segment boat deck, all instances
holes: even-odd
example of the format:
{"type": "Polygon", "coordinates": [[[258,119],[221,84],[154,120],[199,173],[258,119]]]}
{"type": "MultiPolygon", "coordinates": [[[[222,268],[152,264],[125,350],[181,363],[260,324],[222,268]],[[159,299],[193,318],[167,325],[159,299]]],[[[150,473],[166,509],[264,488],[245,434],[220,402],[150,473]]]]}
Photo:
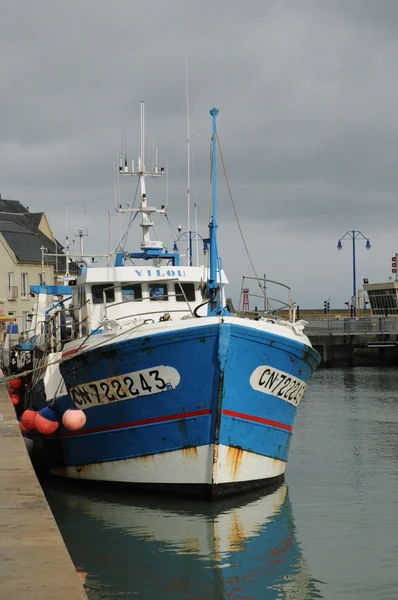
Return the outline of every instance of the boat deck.
{"type": "Polygon", "coordinates": [[[87,600],[87,597],[35,474],[5,385],[0,385],[0,527],[0,599],[5,600],[87,600]]]}

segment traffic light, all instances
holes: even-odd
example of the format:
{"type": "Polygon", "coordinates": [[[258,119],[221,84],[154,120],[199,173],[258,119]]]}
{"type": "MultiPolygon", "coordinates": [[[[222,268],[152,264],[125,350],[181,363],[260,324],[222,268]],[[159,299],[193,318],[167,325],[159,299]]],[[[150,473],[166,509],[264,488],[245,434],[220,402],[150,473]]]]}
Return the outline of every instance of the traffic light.
{"type": "Polygon", "coordinates": [[[397,257],[397,255],[396,255],[391,259],[392,261],[392,273],[396,273],[397,257]]]}
{"type": "Polygon", "coordinates": [[[329,313],[330,305],[329,301],[326,301],[325,299],[324,304],[324,312],[325,314],[329,313]]]}

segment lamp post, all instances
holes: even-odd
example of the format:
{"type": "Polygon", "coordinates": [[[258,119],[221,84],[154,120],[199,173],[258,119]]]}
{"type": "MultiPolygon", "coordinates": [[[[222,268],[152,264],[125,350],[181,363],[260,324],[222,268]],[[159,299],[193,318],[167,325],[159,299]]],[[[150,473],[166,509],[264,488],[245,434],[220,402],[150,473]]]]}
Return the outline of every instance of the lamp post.
{"type": "Polygon", "coordinates": [[[357,315],[357,311],[356,284],[356,249],[355,245],[356,243],[356,239],[361,238],[366,240],[365,248],[369,251],[371,247],[370,240],[364,235],[359,231],[352,230],[348,232],[338,240],[337,249],[342,251],[342,240],[347,239],[352,239],[353,265],[353,315],[355,319],[357,315]]]}

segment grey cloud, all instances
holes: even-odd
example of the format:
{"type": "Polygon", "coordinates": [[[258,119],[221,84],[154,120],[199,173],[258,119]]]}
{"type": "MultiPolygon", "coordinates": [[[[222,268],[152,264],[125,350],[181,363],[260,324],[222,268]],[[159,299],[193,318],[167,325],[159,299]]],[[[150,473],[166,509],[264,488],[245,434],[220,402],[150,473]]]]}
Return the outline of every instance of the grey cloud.
{"type": "MultiPolygon", "coordinates": [[[[396,81],[398,6],[395,2],[362,0],[265,1],[150,1],[144,3],[97,0],[38,0],[2,3],[0,24],[1,90],[0,133],[0,193],[47,213],[60,240],[64,237],[66,204],[71,230],[89,221],[89,250],[103,252],[108,209],[113,207],[113,163],[124,125],[129,159],[137,159],[139,138],[139,101],[146,100],[147,164],[151,164],[154,138],[163,165],[168,157],[170,214],[175,224],[185,222],[186,179],[185,47],[188,51],[191,128],[202,136],[191,135],[193,157],[192,198],[196,201],[203,232],[207,212],[210,121],[208,111],[215,103],[220,109],[218,128],[232,190],[257,268],[272,273],[273,278],[291,280],[301,304],[320,306],[326,293],[342,306],[351,291],[350,251],[335,252],[336,239],[350,228],[360,229],[373,240],[372,252],[358,255],[358,273],[374,280],[389,277],[389,255],[395,252],[395,209],[398,178],[395,157],[398,140],[396,101],[398,86],[396,81]]],[[[237,282],[247,268],[219,164],[220,246],[230,280],[237,282]]],[[[164,203],[165,183],[157,182],[148,189],[154,202],[164,203]]],[[[134,194],[135,184],[122,183],[122,199],[127,201],[134,194]]],[[[113,219],[113,240],[119,236],[118,218],[113,219]]]]}

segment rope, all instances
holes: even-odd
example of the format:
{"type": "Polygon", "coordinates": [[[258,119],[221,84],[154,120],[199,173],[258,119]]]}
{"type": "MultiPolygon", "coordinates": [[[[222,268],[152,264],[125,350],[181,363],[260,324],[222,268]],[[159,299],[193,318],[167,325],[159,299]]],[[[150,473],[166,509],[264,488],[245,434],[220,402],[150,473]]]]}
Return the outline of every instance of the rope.
{"type": "MultiPolygon", "coordinates": [[[[237,211],[232,195],[226,171],[223,155],[218,135],[216,131],[216,138],[222,164],[225,179],[230,199],[233,209],[241,237],[247,256],[256,279],[260,279],[258,276],[249,252],[249,251],[243,232],[239,219],[237,211]]],[[[264,289],[259,280],[258,284],[264,295],[265,292],[264,289]]]]}
{"type": "Polygon", "coordinates": [[[164,215],[167,221],[171,235],[172,235],[172,241],[177,240],[178,236],[177,232],[176,231],[172,225],[166,212],[164,215]]]}

